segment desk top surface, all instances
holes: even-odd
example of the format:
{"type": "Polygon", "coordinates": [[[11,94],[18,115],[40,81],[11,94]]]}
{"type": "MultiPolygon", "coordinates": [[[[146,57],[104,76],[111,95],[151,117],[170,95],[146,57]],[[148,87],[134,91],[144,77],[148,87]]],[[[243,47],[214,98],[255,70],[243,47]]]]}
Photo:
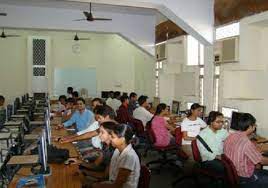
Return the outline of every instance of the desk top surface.
{"type": "MultiPolygon", "coordinates": [[[[78,164],[65,165],[63,164],[49,164],[49,165],[51,169],[51,175],[46,177],[46,187],[51,188],[70,188],[68,187],[75,188],[80,188],[82,184],[81,183],[81,178],[78,174],[78,164]]],[[[17,173],[14,177],[8,187],[11,188],[15,188],[17,183],[20,178],[30,175],[32,175],[31,172],[30,167],[22,167],[17,173]]],[[[69,143],[63,144],[53,141],[53,145],[59,148],[68,149],[69,151],[70,157],[79,157],[79,155],[76,149],[73,144],[69,143]]],[[[52,127],[52,136],[62,136],[67,135],[67,131],[63,129],[59,130],[55,130],[53,126],[52,127]]],[[[57,119],[56,122],[52,121],[51,124],[54,125],[57,123],[57,119]]]]}

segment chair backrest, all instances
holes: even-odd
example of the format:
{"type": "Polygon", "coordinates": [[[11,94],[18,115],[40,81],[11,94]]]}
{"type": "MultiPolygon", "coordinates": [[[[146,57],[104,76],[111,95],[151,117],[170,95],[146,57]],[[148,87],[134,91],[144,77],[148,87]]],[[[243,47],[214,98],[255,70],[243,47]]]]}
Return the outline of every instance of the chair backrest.
{"type": "Polygon", "coordinates": [[[197,162],[202,162],[201,156],[197,145],[197,140],[193,140],[191,143],[192,151],[194,160],[197,162]]]}
{"type": "Polygon", "coordinates": [[[229,186],[234,187],[236,187],[239,183],[239,177],[237,173],[237,171],[232,161],[224,154],[222,155],[222,159],[221,161],[223,164],[224,165],[226,178],[229,184],[229,186]]]}
{"type": "Polygon", "coordinates": [[[149,169],[150,168],[148,168],[144,165],[142,165],[140,171],[140,175],[139,179],[138,188],[149,188],[150,184],[151,173],[149,169]]]}
{"type": "Polygon", "coordinates": [[[153,145],[156,141],[156,137],[152,129],[151,122],[147,122],[146,127],[147,136],[151,145],[153,145]]]}
{"type": "Polygon", "coordinates": [[[183,134],[181,130],[181,127],[179,126],[177,127],[176,127],[175,131],[175,135],[176,145],[181,146],[182,144],[183,134]]]}

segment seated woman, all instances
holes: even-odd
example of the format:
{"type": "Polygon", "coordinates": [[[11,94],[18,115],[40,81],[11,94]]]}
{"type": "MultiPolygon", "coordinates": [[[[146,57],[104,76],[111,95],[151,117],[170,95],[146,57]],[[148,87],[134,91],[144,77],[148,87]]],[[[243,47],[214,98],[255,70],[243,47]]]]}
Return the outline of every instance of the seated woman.
{"type": "Polygon", "coordinates": [[[182,148],[185,153],[191,158],[189,158],[190,160],[188,161],[193,161],[191,145],[191,141],[196,139],[196,137],[200,132],[201,129],[206,127],[207,125],[200,117],[202,113],[202,106],[197,103],[194,103],[191,107],[190,112],[186,118],[185,118],[181,124],[181,130],[183,134],[182,144],[182,148]]]}
{"type": "Polygon", "coordinates": [[[140,174],[140,163],[139,158],[133,148],[130,142],[133,136],[133,133],[131,129],[128,125],[124,124],[108,123],[106,122],[101,125],[100,129],[100,133],[99,135],[102,141],[110,139],[112,146],[116,148],[113,154],[110,165],[109,170],[109,181],[102,182],[93,184],[93,188],[116,188],[120,187],[125,188],[137,188],[140,174]]]}
{"type": "Polygon", "coordinates": [[[154,133],[156,139],[154,145],[157,146],[163,147],[167,146],[171,144],[175,144],[175,139],[171,134],[169,131],[174,131],[172,126],[169,125],[165,119],[165,116],[169,113],[167,104],[161,103],[157,106],[157,107],[156,111],[153,118],[152,117],[151,128],[154,133]]]}

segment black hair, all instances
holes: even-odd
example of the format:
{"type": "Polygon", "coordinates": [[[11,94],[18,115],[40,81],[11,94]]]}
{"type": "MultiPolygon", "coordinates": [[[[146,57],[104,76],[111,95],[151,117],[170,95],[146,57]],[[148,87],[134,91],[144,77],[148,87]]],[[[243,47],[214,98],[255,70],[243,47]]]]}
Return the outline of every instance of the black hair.
{"type": "Polygon", "coordinates": [[[67,89],[67,93],[73,93],[73,87],[68,87],[67,89]]]}
{"type": "Polygon", "coordinates": [[[207,125],[211,125],[211,123],[215,121],[217,117],[222,116],[223,118],[223,114],[221,112],[215,111],[211,111],[209,114],[207,121],[207,125]]]}
{"type": "Polygon", "coordinates": [[[69,98],[65,101],[68,103],[75,103],[75,100],[73,98],[69,98]]]}
{"type": "Polygon", "coordinates": [[[161,103],[157,105],[157,108],[154,115],[159,115],[162,111],[166,109],[167,105],[163,103],[161,103]]]}
{"type": "Polygon", "coordinates": [[[79,97],[79,95],[78,91],[75,91],[72,93],[73,97],[79,97]]]}
{"type": "Polygon", "coordinates": [[[119,91],[115,91],[117,92],[114,92],[114,98],[115,98],[119,97],[121,93],[119,91]]]}
{"type": "Polygon", "coordinates": [[[60,95],[58,100],[61,101],[59,100],[64,99],[66,102],[67,98],[65,95],[60,95]]]}
{"type": "Polygon", "coordinates": [[[85,104],[85,100],[81,97],[80,97],[76,100],[78,101],[82,101],[83,103],[84,104],[85,104]]]}
{"type": "Polygon", "coordinates": [[[138,102],[141,107],[143,103],[144,104],[148,98],[147,96],[142,95],[138,98],[138,102]]]}
{"type": "Polygon", "coordinates": [[[203,108],[202,107],[200,104],[196,103],[195,103],[193,104],[192,104],[188,114],[188,116],[189,118],[192,114],[192,110],[195,110],[199,108],[203,108]]]}
{"type": "Polygon", "coordinates": [[[0,100],[5,101],[5,97],[1,95],[0,96],[0,100]]]}
{"type": "Polygon", "coordinates": [[[109,122],[105,122],[100,125],[105,129],[106,129],[109,134],[112,134],[112,132],[118,136],[120,138],[124,137],[125,139],[126,144],[129,144],[133,137],[133,135],[134,135],[132,130],[131,127],[126,124],[118,124],[110,122],[108,123],[109,122]]]}
{"type": "Polygon", "coordinates": [[[94,113],[97,115],[100,115],[105,117],[108,116],[111,118],[109,119],[114,119],[115,117],[115,113],[113,109],[109,106],[107,105],[103,105],[105,106],[98,106],[94,109],[94,113]]]}
{"type": "Polygon", "coordinates": [[[120,98],[120,100],[122,103],[126,101],[125,100],[129,99],[128,98],[128,96],[126,95],[122,95],[120,98]]]}
{"type": "Polygon", "coordinates": [[[129,97],[130,99],[137,96],[138,95],[134,92],[131,92],[129,97]]]}
{"type": "Polygon", "coordinates": [[[92,103],[96,101],[103,105],[104,103],[104,101],[100,98],[94,98],[92,101],[92,103]]]}
{"type": "Polygon", "coordinates": [[[256,120],[254,116],[249,113],[245,113],[243,114],[239,117],[237,125],[238,129],[242,131],[246,131],[249,127],[254,125],[256,124],[256,120]]]}

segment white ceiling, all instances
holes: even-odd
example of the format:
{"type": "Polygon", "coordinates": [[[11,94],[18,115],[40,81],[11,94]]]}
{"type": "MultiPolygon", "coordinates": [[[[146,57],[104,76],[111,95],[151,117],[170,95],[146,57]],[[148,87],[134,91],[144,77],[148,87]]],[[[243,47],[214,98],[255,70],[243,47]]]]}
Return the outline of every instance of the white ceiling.
{"type": "MultiPolygon", "coordinates": [[[[56,0],[4,0],[0,0],[0,4],[16,5],[21,6],[33,6],[40,7],[57,8],[70,9],[75,10],[88,11],[89,9],[89,3],[79,2],[75,2],[56,0]]],[[[167,20],[167,18],[155,9],[143,8],[134,7],[126,6],[118,6],[114,5],[100,4],[92,3],[92,11],[95,12],[106,12],[127,14],[148,15],[155,15],[157,20],[157,24],[167,20]]],[[[0,8],[1,13],[6,11],[0,7],[0,8]]]]}

